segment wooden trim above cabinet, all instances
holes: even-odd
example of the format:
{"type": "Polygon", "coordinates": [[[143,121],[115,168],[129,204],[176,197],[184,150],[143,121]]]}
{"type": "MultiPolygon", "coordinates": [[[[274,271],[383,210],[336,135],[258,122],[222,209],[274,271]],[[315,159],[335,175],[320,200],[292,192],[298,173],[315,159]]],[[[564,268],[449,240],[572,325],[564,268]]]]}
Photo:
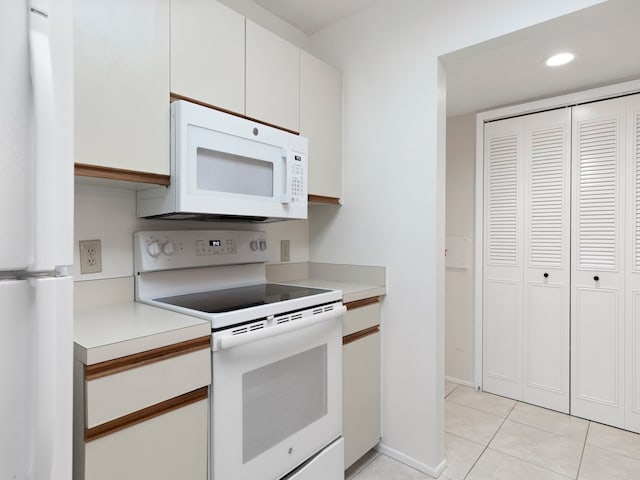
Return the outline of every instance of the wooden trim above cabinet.
{"type": "Polygon", "coordinates": [[[211,336],[206,336],[138,353],[91,365],[85,366],[85,380],[88,381],[147,365],[203,349],[210,349],[211,336]]]}
{"type": "Polygon", "coordinates": [[[79,163],[75,163],[74,168],[74,174],[78,176],[132,182],[160,185],[161,186],[169,186],[170,182],[170,176],[166,175],[115,168],[79,163]]]}
{"type": "Polygon", "coordinates": [[[376,325],[368,328],[343,337],[342,342],[343,346],[361,339],[379,332],[379,326],[376,325]]]}
{"type": "Polygon", "coordinates": [[[367,298],[346,303],[345,302],[345,307],[349,310],[350,310],[363,307],[370,305],[372,305],[380,302],[380,297],[370,297],[372,298],[367,298]]]}
{"type": "Polygon", "coordinates": [[[336,205],[340,206],[340,198],[327,196],[318,195],[312,194],[308,194],[308,202],[317,204],[336,205]]]}
{"type": "Polygon", "coordinates": [[[229,110],[185,96],[172,92],[170,94],[170,102],[182,100],[202,106],[220,111],[229,114],[256,122],[267,126],[288,132],[296,135],[300,135],[300,133],[294,130],[288,129],[284,127],[273,124],[229,110]]]}
{"type": "Polygon", "coordinates": [[[84,435],[85,442],[89,442],[132,426],[150,419],[170,412],[208,398],[208,387],[204,387],[191,392],[165,401],[91,428],[85,428],[84,435]]]}

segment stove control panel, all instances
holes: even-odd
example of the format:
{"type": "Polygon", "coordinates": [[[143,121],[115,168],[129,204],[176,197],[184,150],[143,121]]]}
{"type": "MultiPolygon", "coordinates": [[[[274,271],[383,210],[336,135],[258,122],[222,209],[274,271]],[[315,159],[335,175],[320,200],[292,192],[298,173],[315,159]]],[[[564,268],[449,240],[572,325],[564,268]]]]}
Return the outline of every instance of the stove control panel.
{"type": "Polygon", "coordinates": [[[257,231],[209,230],[181,230],[179,231],[143,231],[134,233],[134,260],[136,272],[141,273],[145,272],[185,268],[267,262],[268,246],[265,232],[257,231]]]}

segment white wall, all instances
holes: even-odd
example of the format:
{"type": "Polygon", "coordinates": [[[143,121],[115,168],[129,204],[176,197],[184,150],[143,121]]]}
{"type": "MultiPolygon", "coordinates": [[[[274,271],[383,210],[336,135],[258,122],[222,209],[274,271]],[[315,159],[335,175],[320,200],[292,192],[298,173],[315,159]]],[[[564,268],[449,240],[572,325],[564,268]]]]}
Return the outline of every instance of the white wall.
{"type": "Polygon", "coordinates": [[[135,191],[110,187],[76,184],[75,198],[74,264],[72,270],[75,281],[95,280],[133,276],[133,232],[140,230],[209,229],[237,229],[266,231],[269,255],[269,263],[279,263],[281,239],[290,239],[290,263],[309,261],[307,221],[289,221],[266,224],[253,224],[198,222],[187,222],[163,220],[148,220],[136,218],[135,191]],[[101,239],[103,272],[96,274],[81,275],[80,271],[78,240],[101,239]]]}
{"type": "Polygon", "coordinates": [[[600,2],[592,0],[542,1],[484,0],[457,0],[434,2],[419,0],[398,0],[393,2],[380,0],[371,7],[312,36],[312,51],[342,69],[344,86],[344,186],[343,205],[338,211],[318,210],[310,219],[311,261],[385,265],[388,273],[387,292],[382,311],[383,371],[383,450],[428,473],[437,473],[444,465],[443,417],[444,329],[444,186],[445,170],[444,89],[438,86],[444,80],[437,56],[600,2]]]}
{"type": "MultiPolygon", "coordinates": [[[[445,277],[445,376],[450,379],[473,384],[474,378],[474,266],[473,257],[475,201],[475,180],[476,118],[475,113],[447,118],[446,147],[446,229],[447,239],[451,236],[462,237],[466,239],[465,251],[460,253],[466,256],[468,268],[446,268],[445,277]]],[[[451,254],[451,247],[448,243],[447,248],[451,254]]]]}

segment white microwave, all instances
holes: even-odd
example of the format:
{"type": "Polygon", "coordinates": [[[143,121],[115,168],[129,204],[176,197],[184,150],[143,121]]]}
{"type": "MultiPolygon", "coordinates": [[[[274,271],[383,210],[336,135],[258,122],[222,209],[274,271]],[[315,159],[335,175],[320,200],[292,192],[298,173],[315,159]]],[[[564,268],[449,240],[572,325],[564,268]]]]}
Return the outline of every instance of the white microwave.
{"type": "Polygon", "coordinates": [[[226,113],[184,101],[176,101],[171,104],[171,178],[169,187],[153,187],[137,191],[137,217],[187,220],[250,221],[268,221],[307,218],[307,138],[226,113]]]}

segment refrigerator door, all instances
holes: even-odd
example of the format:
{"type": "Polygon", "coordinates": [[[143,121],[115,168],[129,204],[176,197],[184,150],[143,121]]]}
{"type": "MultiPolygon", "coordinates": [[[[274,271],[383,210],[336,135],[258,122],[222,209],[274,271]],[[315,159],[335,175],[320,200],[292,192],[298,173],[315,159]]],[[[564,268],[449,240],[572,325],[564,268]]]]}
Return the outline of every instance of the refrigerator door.
{"type": "Polygon", "coordinates": [[[72,1],[66,0],[53,2],[51,7],[42,1],[30,3],[23,1],[0,2],[0,63],[5,71],[12,74],[0,76],[0,87],[4,93],[3,110],[0,121],[0,203],[3,207],[0,229],[11,234],[0,236],[0,271],[14,270],[51,271],[57,266],[71,265],[73,261],[73,19],[72,1]]]}
{"type": "Polygon", "coordinates": [[[73,264],[73,201],[74,187],[73,166],[74,162],[73,85],[73,5],[71,0],[30,0],[29,23],[30,68],[33,91],[35,122],[35,151],[31,193],[33,200],[33,209],[26,218],[33,220],[33,255],[28,264],[29,271],[51,271],[57,266],[67,266],[73,264]]]}
{"type": "Polygon", "coordinates": [[[31,168],[30,161],[32,154],[31,144],[32,140],[31,128],[32,112],[31,82],[29,72],[29,48],[27,31],[28,13],[26,1],[0,1],[0,63],[4,72],[12,72],[0,75],[0,91],[7,93],[3,97],[3,108],[0,117],[0,192],[0,203],[2,210],[0,230],[6,234],[0,235],[0,270],[22,270],[29,264],[30,234],[28,225],[25,220],[29,211],[28,180],[31,168]]]}
{"type": "Polygon", "coordinates": [[[0,317],[0,377],[3,393],[0,397],[0,420],[3,426],[0,430],[0,478],[49,480],[70,479],[72,474],[72,383],[73,351],[72,324],[73,282],[71,277],[43,277],[24,280],[12,280],[0,281],[0,303],[3,307],[3,313],[0,317]]]}
{"type": "Polygon", "coordinates": [[[29,313],[29,290],[27,281],[0,281],[0,304],[3,310],[0,320],[0,383],[2,390],[0,397],[0,454],[0,479],[26,479],[27,463],[27,444],[28,440],[27,423],[29,419],[28,411],[30,359],[28,355],[29,349],[29,336],[30,324],[27,320],[29,313]]]}

